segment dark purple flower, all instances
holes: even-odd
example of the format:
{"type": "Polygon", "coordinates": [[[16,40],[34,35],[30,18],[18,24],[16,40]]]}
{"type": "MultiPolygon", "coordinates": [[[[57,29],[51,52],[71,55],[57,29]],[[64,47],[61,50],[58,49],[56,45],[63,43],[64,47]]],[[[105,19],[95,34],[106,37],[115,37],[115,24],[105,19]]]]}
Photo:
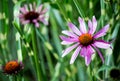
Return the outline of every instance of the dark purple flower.
{"type": "Polygon", "coordinates": [[[46,25],[48,25],[48,20],[47,22],[45,14],[47,11],[46,7],[45,9],[43,9],[43,5],[40,5],[37,9],[35,4],[31,5],[33,4],[29,4],[29,8],[27,5],[24,5],[24,7],[20,8],[20,12],[21,12],[19,15],[20,22],[23,24],[31,23],[35,25],[37,27],[39,27],[39,22],[41,22],[46,25]]]}

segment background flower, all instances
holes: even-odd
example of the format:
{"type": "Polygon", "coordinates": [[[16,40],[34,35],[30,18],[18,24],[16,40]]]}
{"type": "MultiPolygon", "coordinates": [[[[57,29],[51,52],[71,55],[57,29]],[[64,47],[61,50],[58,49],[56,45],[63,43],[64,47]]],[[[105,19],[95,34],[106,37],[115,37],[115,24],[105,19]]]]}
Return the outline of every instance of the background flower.
{"type": "Polygon", "coordinates": [[[29,4],[29,8],[27,5],[24,5],[24,7],[21,7],[20,10],[21,13],[19,14],[19,18],[22,24],[26,24],[29,23],[33,24],[37,27],[39,27],[39,22],[44,23],[42,24],[48,25],[48,21],[46,20],[46,16],[45,15],[47,11],[47,10],[45,7],[43,10],[43,5],[41,4],[37,9],[35,2],[32,6],[32,4],[29,4]]]}

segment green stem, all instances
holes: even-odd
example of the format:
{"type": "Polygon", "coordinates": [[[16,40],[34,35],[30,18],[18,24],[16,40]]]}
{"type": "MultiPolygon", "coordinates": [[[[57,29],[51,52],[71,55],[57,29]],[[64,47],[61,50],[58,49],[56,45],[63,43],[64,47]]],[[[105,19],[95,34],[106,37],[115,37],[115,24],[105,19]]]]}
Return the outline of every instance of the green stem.
{"type": "Polygon", "coordinates": [[[88,68],[89,69],[89,73],[91,81],[95,80],[93,79],[92,68],[91,63],[88,68]]]}
{"type": "Polygon", "coordinates": [[[39,61],[37,53],[38,54],[37,44],[36,35],[35,29],[36,28],[32,27],[32,43],[34,55],[34,57],[36,68],[37,75],[38,81],[43,81],[42,76],[41,72],[42,73],[40,66],[39,68],[39,61]]]}
{"type": "MultiPolygon", "coordinates": [[[[101,27],[105,26],[104,25],[105,12],[105,7],[104,0],[100,0],[101,10],[101,27]]],[[[105,71],[103,71],[103,81],[105,77],[105,71]]]]}
{"type": "Polygon", "coordinates": [[[101,22],[103,28],[104,23],[105,11],[105,9],[104,0],[100,0],[101,10],[101,22]]]}

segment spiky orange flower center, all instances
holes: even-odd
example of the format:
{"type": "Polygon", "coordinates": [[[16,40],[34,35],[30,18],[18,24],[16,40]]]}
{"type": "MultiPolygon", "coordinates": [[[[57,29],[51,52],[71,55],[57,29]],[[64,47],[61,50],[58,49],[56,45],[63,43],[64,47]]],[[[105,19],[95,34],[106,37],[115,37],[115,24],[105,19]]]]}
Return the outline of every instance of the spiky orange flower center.
{"type": "Polygon", "coordinates": [[[39,13],[32,11],[31,11],[29,12],[26,14],[25,14],[24,18],[25,16],[25,20],[30,20],[31,23],[33,20],[38,18],[39,17],[39,13]]]}
{"type": "Polygon", "coordinates": [[[92,43],[93,39],[91,34],[85,33],[87,34],[83,34],[79,36],[79,40],[82,45],[86,46],[92,43]]]}
{"type": "Polygon", "coordinates": [[[20,68],[20,64],[16,61],[11,61],[7,63],[6,64],[4,68],[5,73],[14,73],[14,72],[19,70],[20,68]]]}

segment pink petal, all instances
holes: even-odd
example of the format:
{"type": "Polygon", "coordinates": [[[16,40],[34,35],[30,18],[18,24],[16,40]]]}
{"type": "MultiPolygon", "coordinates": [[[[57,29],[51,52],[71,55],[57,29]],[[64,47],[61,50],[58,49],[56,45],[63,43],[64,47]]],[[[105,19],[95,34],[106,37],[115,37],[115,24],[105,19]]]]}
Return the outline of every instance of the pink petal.
{"type": "Polygon", "coordinates": [[[45,9],[41,11],[40,14],[45,14],[48,10],[49,9],[45,9]]]}
{"type": "Polygon", "coordinates": [[[92,23],[89,19],[88,24],[88,25],[90,29],[89,32],[90,34],[94,34],[95,31],[97,26],[97,21],[95,17],[96,16],[93,16],[92,21],[92,23]]]}
{"type": "Polygon", "coordinates": [[[26,7],[21,7],[23,8],[20,8],[20,11],[24,14],[28,13],[26,12],[28,11],[24,8],[26,7]]]}
{"type": "Polygon", "coordinates": [[[85,47],[84,45],[81,49],[80,54],[82,57],[85,57],[87,49],[86,45],[85,47]]]}
{"type": "Polygon", "coordinates": [[[108,24],[105,26],[98,32],[94,35],[94,38],[98,38],[103,36],[106,35],[106,31],[107,32],[109,28],[109,24],[108,24]]]}
{"type": "Polygon", "coordinates": [[[87,66],[89,65],[91,61],[91,58],[92,54],[96,51],[90,46],[91,45],[87,46],[87,49],[85,57],[85,62],[87,66]]]}
{"type": "Polygon", "coordinates": [[[27,13],[29,11],[28,8],[28,7],[25,3],[24,7],[27,13]]]}
{"type": "Polygon", "coordinates": [[[88,21],[89,33],[92,34],[93,29],[91,20],[88,20],[88,21]]]}
{"type": "Polygon", "coordinates": [[[103,64],[104,63],[104,59],[102,55],[102,54],[99,49],[92,44],[93,47],[95,48],[99,55],[102,60],[103,64]]]}
{"type": "Polygon", "coordinates": [[[73,54],[70,61],[70,64],[73,64],[78,55],[80,51],[81,47],[80,46],[78,47],[77,48],[73,54]]]}
{"type": "Polygon", "coordinates": [[[36,27],[39,27],[39,24],[37,20],[35,18],[32,22],[34,23],[36,27]]]}
{"type": "Polygon", "coordinates": [[[33,11],[32,4],[29,4],[30,10],[31,11],[33,11]]]}
{"type": "Polygon", "coordinates": [[[81,33],[75,25],[71,23],[68,23],[68,25],[73,32],[79,36],[81,35],[81,33]]]}
{"type": "Polygon", "coordinates": [[[80,24],[80,31],[83,33],[87,33],[87,32],[84,20],[83,19],[79,17],[78,20],[80,24]]]}
{"type": "Polygon", "coordinates": [[[78,37],[78,36],[74,34],[74,33],[67,30],[63,30],[65,31],[62,31],[62,33],[71,37],[79,38],[78,37]]]}
{"type": "Polygon", "coordinates": [[[34,23],[36,23],[38,21],[35,19],[31,21],[34,23]]]}
{"type": "Polygon", "coordinates": [[[68,53],[69,53],[80,44],[78,43],[74,44],[74,45],[67,48],[63,51],[63,53],[62,57],[66,56],[68,53]]]}
{"type": "Polygon", "coordinates": [[[18,18],[19,17],[20,18],[24,18],[24,14],[19,14],[18,18]]]}
{"type": "Polygon", "coordinates": [[[75,43],[74,42],[62,41],[61,44],[63,45],[67,45],[75,43]]]}
{"type": "Polygon", "coordinates": [[[26,21],[22,21],[22,25],[23,23],[24,25],[30,22],[29,20],[24,20],[26,21]]]}
{"type": "Polygon", "coordinates": [[[38,29],[39,26],[39,23],[37,22],[36,21],[35,25],[38,29]]]}
{"type": "Polygon", "coordinates": [[[93,23],[92,28],[93,26],[92,31],[92,35],[95,31],[97,26],[97,21],[94,15],[92,19],[92,25],[93,23]]]}
{"type": "Polygon", "coordinates": [[[43,14],[39,15],[39,19],[45,18],[45,16],[46,15],[43,14]]]}
{"type": "Polygon", "coordinates": [[[96,41],[95,40],[94,45],[99,48],[104,48],[105,49],[110,48],[110,44],[109,43],[102,40],[97,40],[99,41],[96,41]]]}
{"type": "Polygon", "coordinates": [[[91,60],[91,55],[87,55],[86,57],[85,55],[85,64],[88,66],[90,64],[91,60]]]}
{"type": "Polygon", "coordinates": [[[62,36],[59,37],[64,41],[73,42],[78,42],[80,40],[77,38],[73,38],[62,36]]]}
{"type": "Polygon", "coordinates": [[[43,18],[38,17],[40,18],[37,19],[43,23],[43,24],[48,25],[48,21],[44,19],[46,18],[43,16],[43,18]]]}
{"type": "Polygon", "coordinates": [[[42,9],[43,5],[40,5],[38,8],[37,12],[40,13],[42,9]]]}

